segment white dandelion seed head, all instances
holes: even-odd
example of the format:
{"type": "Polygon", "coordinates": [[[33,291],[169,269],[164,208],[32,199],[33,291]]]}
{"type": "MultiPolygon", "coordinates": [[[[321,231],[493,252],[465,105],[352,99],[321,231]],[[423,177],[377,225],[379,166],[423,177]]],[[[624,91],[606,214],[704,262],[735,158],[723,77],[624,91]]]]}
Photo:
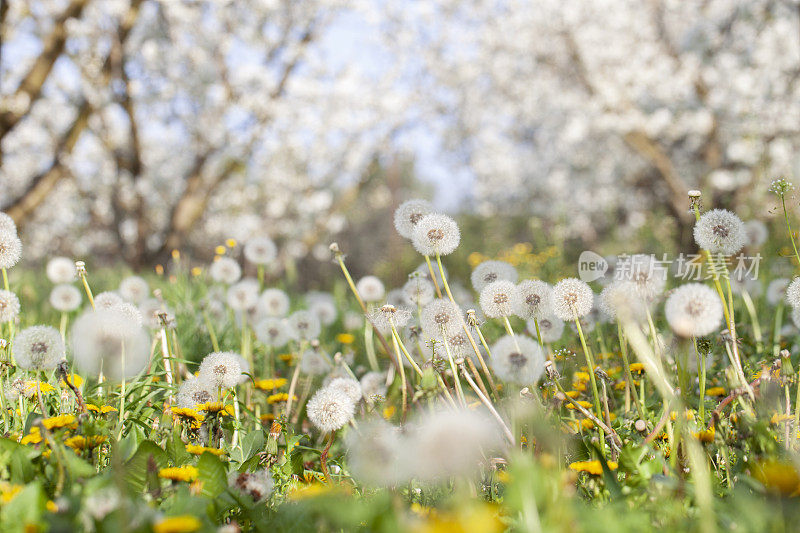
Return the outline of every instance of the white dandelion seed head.
{"type": "Polygon", "coordinates": [[[243,373],[247,370],[242,367],[243,358],[238,354],[234,352],[212,352],[205,357],[200,364],[198,376],[202,379],[217,387],[220,387],[225,389],[232,388],[247,381],[247,376],[243,373]]]}
{"type": "Polygon", "coordinates": [[[773,280],[767,285],[766,296],[767,301],[770,305],[775,306],[783,299],[790,281],[788,278],[779,278],[773,280]]]}
{"type": "Polygon", "coordinates": [[[264,316],[277,317],[284,317],[289,312],[290,306],[290,301],[289,297],[283,290],[276,288],[269,288],[264,290],[259,298],[258,307],[260,311],[264,316]]]}
{"type": "Polygon", "coordinates": [[[473,475],[477,472],[484,454],[499,444],[498,439],[499,431],[495,423],[481,412],[464,409],[455,411],[445,410],[425,414],[413,428],[406,442],[406,452],[410,458],[414,459],[414,477],[422,481],[434,481],[447,479],[454,476],[473,475]]]}
{"type": "Polygon", "coordinates": [[[360,383],[356,380],[349,377],[338,377],[331,380],[327,385],[327,387],[344,393],[352,402],[356,403],[360,401],[362,397],[362,391],[360,383]]]}
{"type": "Polygon", "coordinates": [[[117,309],[99,309],[86,311],[73,324],[70,338],[72,343],[75,366],[82,371],[92,375],[99,375],[101,371],[104,375],[113,380],[129,379],[138,374],[148,363],[150,355],[150,340],[145,331],[117,309]]]}
{"type": "Polygon", "coordinates": [[[59,284],[54,287],[50,293],[49,302],[54,309],[61,312],[70,312],[78,309],[82,301],[82,295],[79,289],[69,284],[59,284]]]}
{"type": "Polygon", "coordinates": [[[402,291],[407,302],[415,307],[423,307],[432,301],[435,296],[435,290],[432,282],[419,275],[412,275],[408,281],[403,286],[402,291]]]}
{"type": "Polygon", "coordinates": [[[259,300],[259,282],[251,278],[247,278],[230,285],[227,291],[226,298],[227,303],[230,308],[238,313],[252,309],[256,306],[259,300]]]}
{"type": "Polygon", "coordinates": [[[628,281],[614,281],[603,289],[599,297],[599,306],[601,311],[611,319],[618,319],[621,321],[630,321],[639,322],[646,319],[647,307],[644,300],[640,295],[634,282],[628,281]]]}
{"type": "Polygon", "coordinates": [[[209,269],[209,274],[214,281],[228,285],[230,285],[238,281],[241,277],[242,272],[239,263],[230,257],[220,257],[213,261],[209,269]]]}
{"type": "Polygon", "coordinates": [[[529,319],[547,316],[552,313],[553,304],[552,287],[544,281],[531,279],[520,281],[515,292],[514,306],[515,312],[520,318],[529,319]]]}
{"type": "Polygon", "coordinates": [[[233,471],[228,476],[228,482],[229,486],[244,494],[248,495],[256,502],[260,502],[266,500],[272,492],[274,487],[274,482],[268,469],[264,469],[253,473],[233,471]]]}
{"type": "Polygon", "coordinates": [[[762,221],[753,219],[755,220],[750,220],[744,223],[745,237],[745,245],[751,248],[759,248],[766,242],[769,236],[769,231],[766,224],[762,221]]]}
{"type": "Polygon", "coordinates": [[[722,305],[716,292],[707,286],[699,283],[689,283],[679,287],[672,292],[665,303],[665,316],[670,326],[676,334],[685,337],[700,337],[708,335],[720,327],[723,315],[722,305]]]}
{"type": "Polygon", "coordinates": [[[391,333],[391,324],[394,323],[395,327],[399,330],[405,326],[410,320],[412,315],[410,311],[404,308],[397,308],[391,305],[385,305],[370,314],[370,319],[373,325],[381,334],[388,335],[391,333]]]}
{"type": "Polygon", "coordinates": [[[16,235],[18,231],[16,224],[11,216],[3,212],[0,212],[0,233],[6,233],[16,235]]]}
{"type": "Polygon", "coordinates": [[[213,383],[206,379],[192,376],[181,384],[177,396],[177,402],[179,407],[188,408],[193,408],[197,405],[217,401],[217,393],[218,389],[213,383]]]}
{"type": "Polygon", "coordinates": [[[293,338],[299,340],[314,340],[321,334],[321,325],[317,316],[309,311],[305,310],[299,310],[288,317],[288,324],[292,333],[293,338]]]}
{"type": "Polygon", "coordinates": [[[406,455],[400,430],[381,419],[375,418],[364,422],[359,422],[358,431],[348,433],[345,442],[348,458],[348,465],[354,476],[359,482],[370,486],[381,487],[391,486],[409,479],[411,474],[407,468],[402,468],[406,455]]]}
{"type": "Polygon", "coordinates": [[[558,282],[553,288],[553,312],[559,318],[565,321],[573,321],[575,316],[580,317],[584,316],[590,312],[592,308],[594,297],[594,293],[588,284],[576,278],[567,278],[558,282]]]}
{"type": "Polygon", "coordinates": [[[370,275],[362,278],[356,283],[356,289],[364,302],[376,302],[382,300],[385,295],[385,288],[380,279],[375,276],[370,275]]]}
{"type": "Polygon", "coordinates": [[[4,323],[15,320],[20,311],[20,303],[16,294],[10,291],[0,290],[0,322],[4,323]]]}
{"type": "Polygon", "coordinates": [[[257,339],[266,346],[274,348],[278,348],[287,344],[291,338],[289,328],[283,319],[275,317],[268,317],[257,322],[254,331],[257,339]]]}
{"type": "Polygon", "coordinates": [[[360,380],[360,384],[363,397],[367,402],[372,402],[377,397],[385,397],[387,392],[386,381],[386,377],[385,373],[376,371],[370,371],[363,375],[360,380]]]}
{"type": "Polygon", "coordinates": [[[481,263],[472,271],[470,279],[474,290],[479,293],[489,284],[496,281],[505,280],[516,283],[518,278],[518,274],[514,266],[504,261],[492,260],[488,260],[481,263]]]}
{"type": "Polygon", "coordinates": [[[668,272],[667,268],[656,260],[653,255],[641,254],[635,254],[628,257],[620,258],[616,265],[614,279],[618,281],[624,281],[632,283],[637,293],[646,301],[651,302],[663,293],[666,284],[668,272]]]}
{"type": "Polygon", "coordinates": [[[512,337],[506,334],[493,345],[491,362],[492,368],[497,376],[504,381],[520,385],[531,385],[537,382],[544,372],[545,357],[542,349],[537,342],[525,336],[519,335],[512,337]]]}
{"type": "Polygon", "coordinates": [[[325,292],[309,292],[306,296],[306,301],[308,305],[308,310],[317,316],[323,326],[330,326],[335,322],[338,316],[338,311],[334,297],[330,294],[325,292]]]}
{"type": "Polygon", "coordinates": [[[124,302],[115,309],[118,311],[134,324],[138,327],[143,327],[143,317],[138,307],[137,307],[132,303],[128,302],[124,302]]]}
{"type": "Polygon", "coordinates": [[[489,318],[500,318],[510,316],[514,314],[517,288],[514,282],[505,280],[500,280],[489,283],[485,286],[481,292],[479,298],[479,304],[485,315],[489,318]]]}
{"type": "Polygon", "coordinates": [[[245,259],[251,263],[257,265],[266,265],[272,263],[277,257],[277,248],[275,244],[270,238],[261,236],[252,238],[246,242],[243,251],[245,259]]]}
{"type": "Polygon", "coordinates": [[[800,307],[800,277],[794,277],[788,285],[786,289],[785,298],[786,302],[792,307],[795,308],[800,307]]]}
{"type": "Polygon", "coordinates": [[[433,207],[429,201],[418,199],[413,199],[402,203],[394,212],[394,225],[398,233],[403,237],[408,239],[412,238],[413,231],[416,226],[423,217],[433,212],[433,207]]]}
{"type": "Polygon", "coordinates": [[[109,310],[116,309],[123,303],[123,299],[116,293],[109,291],[105,291],[94,296],[95,309],[102,310],[102,309],[109,310]]]}
{"type": "Polygon", "coordinates": [[[323,353],[314,349],[307,349],[301,356],[299,364],[301,372],[304,374],[314,376],[325,374],[331,370],[332,366],[328,357],[323,353]]]}
{"type": "Polygon", "coordinates": [[[26,370],[44,371],[53,369],[65,356],[65,348],[59,331],[50,326],[36,325],[24,329],[17,333],[13,341],[14,356],[18,366],[26,370]]]}
{"type": "Polygon", "coordinates": [[[161,323],[158,314],[164,312],[173,318],[174,312],[162,302],[154,298],[148,298],[139,304],[139,309],[142,316],[144,325],[151,329],[161,329],[161,323]]]}
{"type": "Polygon", "coordinates": [[[461,310],[448,299],[440,298],[434,300],[423,308],[420,316],[421,326],[426,335],[431,338],[441,338],[443,334],[449,336],[459,331],[462,327],[462,323],[461,310]]]}
{"type": "MultiPolygon", "coordinates": [[[[477,357],[467,336],[462,330],[447,337],[447,345],[454,360],[463,359],[469,357],[476,361],[477,361],[477,357]]],[[[446,351],[440,352],[446,354],[446,351]]]]}
{"type": "MultiPolygon", "coordinates": [[[[800,307],[796,307],[792,309],[792,319],[793,323],[796,328],[800,329],[800,307]]],[[[794,335],[793,331],[790,335],[794,335]]],[[[785,335],[783,336],[787,336],[789,335],[785,335]]]]}
{"type": "MultiPolygon", "coordinates": [[[[543,343],[551,343],[559,341],[563,335],[564,327],[564,323],[562,320],[551,314],[537,319],[539,330],[543,343]]],[[[536,324],[533,319],[526,323],[527,329],[532,335],[536,335],[536,324]]]]}
{"type": "Polygon", "coordinates": [[[340,429],[345,425],[353,418],[355,410],[355,404],[347,394],[340,390],[326,387],[318,390],[308,402],[306,408],[307,415],[310,422],[323,433],[329,433],[340,429]]]}
{"type": "Polygon", "coordinates": [[[414,228],[412,239],[412,243],[414,247],[420,254],[430,256],[438,254],[443,256],[451,254],[458,247],[460,240],[460,231],[457,224],[454,219],[446,215],[440,214],[428,214],[423,217],[414,228]]]}
{"type": "Polygon", "coordinates": [[[715,254],[732,255],[740,251],[745,244],[746,236],[744,225],[740,218],[732,212],[724,209],[715,209],[704,213],[694,227],[694,237],[699,247],[715,254]]]}
{"type": "Polygon", "coordinates": [[[123,299],[133,303],[138,304],[148,298],[150,291],[149,284],[143,277],[133,275],[135,276],[129,276],[122,280],[119,285],[118,292],[123,299]]]}
{"type": "Polygon", "coordinates": [[[17,233],[5,232],[0,231],[0,268],[4,268],[9,269],[17,264],[22,255],[22,242],[16,234],[17,233]]]}
{"type": "Polygon", "coordinates": [[[54,257],[47,262],[46,269],[46,274],[48,278],[52,283],[57,284],[69,283],[76,279],[77,275],[77,272],[74,261],[66,257],[54,257]]]}

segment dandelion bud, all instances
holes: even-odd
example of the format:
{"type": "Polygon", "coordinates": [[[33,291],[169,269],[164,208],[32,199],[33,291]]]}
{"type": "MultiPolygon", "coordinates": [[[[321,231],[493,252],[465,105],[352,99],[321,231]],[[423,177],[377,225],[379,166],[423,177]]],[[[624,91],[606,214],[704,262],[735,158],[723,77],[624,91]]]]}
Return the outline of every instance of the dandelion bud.
{"type": "Polygon", "coordinates": [[[549,381],[554,382],[560,379],[560,375],[553,361],[549,360],[545,362],[544,367],[545,373],[549,381]]]}
{"type": "Polygon", "coordinates": [[[647,426],[645,421],[641,419],[640,419],[635,422],[634,426],[636,430],[636,431],[643,432],[645,431],[647,426]]]}
{"type": "Polygon", "coordinates": [[[75,261],[75,268],[78,275],[82,276],[86,275],[87,271],[86,270],[85,262],[78,260],[80,261],[75,261]]]}
{"type": "Polygon", "coordinates": [[[596,368],[594,371],[595,376],[602,381],[608,382],[612,381],[610,377],[605,371],[600,368],[596,368]]]}
{"type": "Polygon", "coordinates": [[[477,316],[475,309],[468,309],[466,313],[466,318],[468,325],[473,326],[471,327],[476,327],[480,325],[480,321],[477,316]]]}
{"type": "Polygon", "coordinates": [[[341,252],[339,246],[337,242],[332,242],[329,247],[330,251],[334,254],[340,254],[341,252]]]}

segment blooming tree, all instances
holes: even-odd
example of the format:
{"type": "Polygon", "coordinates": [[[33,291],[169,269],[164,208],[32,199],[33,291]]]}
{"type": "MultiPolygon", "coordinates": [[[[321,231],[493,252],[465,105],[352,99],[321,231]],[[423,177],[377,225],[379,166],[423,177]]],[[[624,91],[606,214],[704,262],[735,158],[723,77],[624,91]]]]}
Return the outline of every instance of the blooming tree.
{"type": "Polygon", "coordinates": [[[345,207],[365,167],[396,130],[401,113],[389,71],[377,77],[341,61],[333,61],[329,30],[339,17],[360,9],[359,3],[324,0],[300,3],[280,0],[200,2],[128,0],[10,1],[0,11],[0,185],[0,208],[22,224],[31,253],[37,254],[61,241],[64,252],[106,254],[142,265],[187,242],[208,240],[209,236],[245,238],[258,232],[285,239],[300,256],[318,236],[342,226],[338,212],[345,207]]]}

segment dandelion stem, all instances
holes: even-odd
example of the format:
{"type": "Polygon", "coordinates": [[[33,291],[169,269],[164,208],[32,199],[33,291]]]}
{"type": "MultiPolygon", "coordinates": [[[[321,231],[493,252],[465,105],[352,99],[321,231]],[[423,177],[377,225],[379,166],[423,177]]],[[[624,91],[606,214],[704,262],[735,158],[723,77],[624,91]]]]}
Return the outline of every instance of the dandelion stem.
{"type": "Polygon", "coordinates": [[[321,454],[320,459],[320,463],[321,469],[327,483],[332,484],[332,480],[328,469],[327,462],[328,454],[333,442],[336,432],[335,430],[329,434],[326,445],[321,454]]]}
{"type": "Polygon", "coordinates": [[[794,253],[799,265],[800,265],[800,254],[798,251],[795,241],[792,229],[791,227],[785,202],[785,197],[782,193],[780,196],[782,204],[783,211],[788,233],[793,249],[794,253]]]}
{"type": "Polygon", "coordinates": [[[461,366],[462,374],[470,386],[482,402],[492,414],[495,419],[500,423],[504,433],[510,444],[513,446],[515,442],[513,435],[505,422],[495,408],[489,399],[477,386],[470,376],[463,364],[461,366]]]}
{"type": "MultiPolygon", "coordinates": [[[[586,343],[577,313],[574,313],[574,318],[586,360],[592,388],[596,413],[598,417],[602,417],[602,413],[598,388],[594,371],[595,367],[592,355],[586,343]]],[[[603,441],[603,430],[598,426],[600,432],[601,442],[603,441]]],[[[601,450],[604,455],[604,447],[601,445],[601,450]]]]}
{"type": "Polygon", "coordinates": [[[288,392],[286,407],[286,419],[288,422],[291,418],[289,418],[293,401],[294,394],[299,376],[300,372],[300,361],[298,360],[294,371],[291,379],[290,386],[288,392]]]}
{"type": "Polygon", "coordinates": [[[617,327],[620,346],[620,350],[630,391],[632,392],[634,403],[640,418],[641,419],[646,421],[643,405],[639,398],[630,368],[630,365],[627,354],[627,343],[621,325],[617,322],[617,327]]]}
{"type": "Polygon", "coordinates": [[[705,356],[700,354],[697,347],[697,339],[693,335],[692,340],[696,357],[697,357],[699,370],[699,414],[701,426],[705,426],[705,408],[704,401],[705,403],[706,377],[706,360],[705,356]]]}
{"type": "MultiPolygon", "coordinates": [[[[436,293],[438,298],[442,298],[442,294],[438,282],[437,278],[433,270],[430,258],[427,254],[424,257],[435,288],[436,293]]],[[[444,280],[444,275],[443,278],[444,280]]]]}
{"type": "Polygon", "coordinates": [[[445,349],[451,369],[456,387],[456,391],[462,406],[466,406],[466,402],[459,377],[456,368],[451,352],[449,348],[449,344],[447,340],[446,335],[443,335],[445,349]]]}
{"type": "MultiPolygon", "coordinates": [[[[404,365],[400,365],[401,388],[402,406],[402,420],[405,420],[407,412],[407,383],[404,369],[404,365]]],[[[395,328],[392,323],[392,338],[394,346],[398,359],[401,357],[400,350],[395,333],[395,328]]],[[[390,321],[391,324],[391,318],[390,321]]]]}

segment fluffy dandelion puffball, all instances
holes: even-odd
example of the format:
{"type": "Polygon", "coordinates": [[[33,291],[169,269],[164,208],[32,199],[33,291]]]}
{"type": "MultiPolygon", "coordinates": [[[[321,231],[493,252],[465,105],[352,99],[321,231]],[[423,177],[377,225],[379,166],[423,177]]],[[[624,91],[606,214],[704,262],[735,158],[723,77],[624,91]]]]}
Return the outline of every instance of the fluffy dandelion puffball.
{"type": "Polygon", "coordinates": [[[779,278],[771,281],[768,285],[766,291],[766,298],[768,303],[773,306],[777,305],[783,299],[790,281],[788,278],[779,278]]]}
{"type": "Polygon", "coordinates": [[[644,300],[640,295],[634,282],[626,281],[614,281],[603,289],[599,297],[599,304],[600,310],[612,319],[619,319],[622,321],[634,321],[638,322],[646,319],[647,307],[644,300]]]}
{"type": "Polygon", "coordinates": [[[356,289],[364,302],[376,302],[382,300],[385,295],[385,288],[380,279],[375,276],[370,275],[362,278],[356,283],[356,289]]]}
{"type": "Polygon", "coordinates": [[[552,287],[544,281],[538,280],[524,280],[517,285],[517,289],[514,294],[514,305],[515,313],[520,317],[524,319],[530,319],[547,316],[552,313],[553,304],[552,287]]]}
{"type": "Polygon", "coordinates": [[[217,401],[217,388],[211,381],[198,377],[193,376],[181,383],[177,396],[178,407],[193,408],[197,405],[217,401]]]}
{"type": "Polygon", "coordinates": [[[127,301],[138,304],[148,298],[150,290],[148,282],[140,276],[129,276],[122,280],[118,289],[120,296],[127,301]]]}
{"type": "Polygon", "coordinates": [[[202,361],[199,368],[199,378],[208,382],[215,386],[225,389],[232,388],[246,381],[247,377],[244,373],[241,362],[243,358],[234,352],[214,352],[207,355],[202,361]]]}
{"type": "Polygon", "coordinates": [[[401,308],[397,308],[391,305],[385,305],[370,315],[370,320],[375,328],[382,334],[387,335],[391,334],[391,329],[392,323],[399,330],[407,324],[411,317],[411,312],[406,309],[401,308]]]}
{"type": "Polygon", "coordinates": [[[78,309],[82,301],[82,294],[80,290],[74,286],[69,284],[61,284],[55,286],[50,293],[49,302],[54,309],[61,312],[70,312],[78,309]]]}
{"type": "Polygon", "coordinates": [[[8,269],[17,264],[21,257],[22,253],[22,242],[16,234],[17,233],[5,232],[0,231],[0,268],[4,268],[8,269]]]}
{"type": "Polygon", "coordinates": [[[257,306],[259,298],[259,285],[256,280],[248,278],[237,282],[231,285],[228,289],[226,296],[226,300],[230,308],[237,312],[246,311],[257,306]]]}
{"type": "Polygon", "coordinates": [[[99,309],[84,313],[74,323],[71,332],[71,338],[75,363],[80,370],[92,375],[99,375],[101,371],[106,376],[114,380],[128,379],[139,373],[149,361],[150,351],[150,341],[145,331],[117,309],[99,309]]]}
{"type": "Polygon", "coordinates": [[[299,364],[301,372],[306,375],[322,375],[328,372],[332,367],[329,358],[323,353],[314,349],[307,349],[301,356],[299,364]]]}
{"type": "Polygon", "coordinates": [[[694,226],[694,236],[698,246],[715,254],[732,255],[740,251],[745,244],[746,236],[744,224],[738,216],[727,210],[715,209],[704,213],[694,226]]]}
{"type": "Polygon", "coordinates": [[[707,286],[699,283],[690,283],[681,286],[674,290],[667,299],[665,306],[665,313],[667,321],[676,334],[685,337],[701,337],[710,334],[718,329],[722,323],[723,313],[722,305],[718,295],[714,290],[707,286]]]}
{"type": "Polygon", "coordinates": [[[564,323],[562,320],[551,314],[538,319],[536,319],[537,323],[532,319],[527,322],[527,329],[532,335],[536,335],[536,326],[538,322],[539,334],[541,335],[542,343],[551,343],[560,340],[564,330],[564,323]]]}
{"type": "Polygon", "coordinates": [[[485,315],[489,318],[498,318],[507,317],[513,315],[515,310],[514,304],[516,297],[517,287],[513,281],[503,280],[499,280],[487,284],[480,293],[479,304],[485,315]]]}
{"type": "Polygon", "coordinates": [[[242,274],[240,265],[234,260],[228,257],[220,257],[213,261],[209,269],[209,273],[212,279],[217,282],[229,285],[233,284],[240,279],[242,274]]]}
{"type": "Polygon", "coordinates": [[[277,257],[277,248],[273,241],[266,237],[254,237],[247,241],[243,251],[245,259],[251,263],[257,265],[266,265],[272,263],[277,257]]]}
{"type": "Polygon", "coordinates": [[[498,444],[498,428],[487,416],[480,412],[461,409],[456,411],[440,411],[424,415],[412,431],[411,438],[406,439],[406,452],[414,461],[414,477],[423,481],[436,481],[459,475],[469,476],[476,473],[484,453],[489,451],[498,444]]]}
{"type": "Polygon", "coordinates": [[[410,474],[406,459],[410,459],[405,453],[405,446],[399,429],[380,419],[373,419],[359,424],[358,431],[348,433],[346,440],[346,446],[348,454],[348,464],[354,476],[359,482],[372,486],[391,486],[408,479],[410,474]]]}
{"type": "Polygon", "coordinates": [[[588,284],[576,278],[567,278],[558,282],[553,288],[553,312],[559,318],[565,321],[573,321],[576,317],[582,317],[589,313],[592,309],[594,294],[588,284]]]}
{"type": "Polygon", "coordinates": [[[800,307],[800,277],[795,277],[788,285],[786,289],[785,298],[787,303],[794,308],[800,307]]]}
{"type": "Polygon", "coordinates": [[[334,297],[331,294],[323,292],[311,292],[306,295],[306,301],[308,305],[308,310],[317,316],[323,326],[330,326],[335,322],[338,316],[338,311],[334,297]]]}
{"type": "Polygon", "coordinates": [[[406,300],[415,307],[423,307],[432,301],[435,296],[435,289],[432,282],[419,275],[412,275],[408,281],[404,285],[402,291],[406,300]]]}
{"type": "Polygon", "coordinates": [[[317,391],[312,398],[308,402],[306,408],[308,418],[311,423],[323,433],[328,433],[340,429],[350,421],[353,417],[355,409],[355,404],[349,396],[341,390],[326,387],[317,391]]]}
{"type": "Polygon", "coordinates": [[[3,212],[0,212],[0,233],[4,233],[17,234],[17,227],[12,217],[7,214],[3,212]]]}
{"type": "Polygon", "coordinates": [[[269,471],[265,469],[253,473],[232,471],[228,477],[228,482],[229,486],[238,491],[248,495],[256,502],[264,501],[273,491],[274,483],[269,471]]]}
{"type": "Polygon", "coordinates": [[[288,324],[293,337],[298,340],[314,340],[321,334],[321,325],[318,317],[309,311],[305,310],[300,310],[292,314],[288,319],[288,324]]]}
{"type": "Polygon", "coordinates": [[[113,292],[108,291],[102,292],[94,296],[95,309],[104,309],[108,310],[118,308],[124,301],[121,296],[113,292]]]}
{"type": "Polygon", "coordinates": [[[277,317],[284,317],[289,312],[290,306],[290,300],[288,296],[283,290],[275,288],[268,288],[262,292],[257,305],[260,312],[266,316],[277,317]]]}
{"type": "Polygon", "coordinates": [[[275,317],[268,317],[259,321],[254,328],[254,332],[258,340],[267,347],[278,348],[287,344],[291,337],[288,326],[283,319],[275,317]]]}
{"type": "Polygon", "coordinates": [[[414,229],[421,219],[425,216],[433,212],[433,207],[428,201],[417,199],[412,199],[403,203],[395,210],[394,217],[394,224],[397,231],[401,236],[408,239],[412,238],[414,229]]]}
{"type": "Polygon", "coordinates": [[[618,262],[615,269],[615,280],[619,281],[630,282],[640,297],[650,302],[656,299],[665,289],[667,278],[667,268],[656,260],[653,256],[644,254],[635,254],[618,262]]]}
{"type": "Polygon", "coordinates": [[[414,228],[412,239],[412,243],[416,250],[422,255],[431,256],[438,254],[443,256],[451,254],[458,247],[460,240],[460,231],[456,222],[451,217],[441,214],[430,214],[423,217],[414,228]]]}
{"type": "Polygon", "coordinates": [[[54,257],[48,261],[46,268],[46,274],[49,280],[55,284],[69,283],[76,279],[77,272],[74,261],[66,257],[54,257]]]}
{"type": "Polygon", "coordinates": [[[0,290],[0,322],[6,322],[13,321],[18,315],[20,311],[20,303],[16,294],[10,291],[0,290]]]}
{"type": "Polygon", "coordinates": [[[507,335],[500,338],[492,347],[491,365],[498,377],[507,382],[522,385],[531,385],[537,382],[543,373],[545,358],[543,350],[536,341],[521,335],[512,336],[507,335]]]}
{"type": "Polygon", "coordinates": [[[510,264],[504,261],[488,260],[479,264],[472,272],[470,277],[474,290],[479,293],[489,284],[496,281],[505,280],[512,282],[516,282],[518,278],[518,274],[515,268],[510,264]]]}
{"type": "Polygon", "coordinates": [[[440,298],[434,300],[422,309],[420,320],[422,328],[426,335],[432,338],[439,338],[443,335],[449,336],[459,331],[462,327],[462,323],[461,310],[448,299],[440,298]]]}
{"type": "Polygon", "coordinates": [[[384,397],[387,391],[386,382],[386,374],[376,371],[371,371],[366,373],[360,378],[360,383],[363,398],[370,403],[376,397],[384,397]]]}
{"type": "Polygon", "coordinates": [[[332,379],[326,387],[342,392],[350,398],[355,404],[362,399],[362,391],[360,383],[356,380],[349,377],[340,377],[332,379]]]}
{"type": "Polygon", "coordinates": [[[65,357],[65,348],[59,331],[53,327],[40,325],[36,325],[24,329],[17,333],[13,342],[15,360],[20,367],[26,370],[43,371],[51,370],[65,357]]]}

